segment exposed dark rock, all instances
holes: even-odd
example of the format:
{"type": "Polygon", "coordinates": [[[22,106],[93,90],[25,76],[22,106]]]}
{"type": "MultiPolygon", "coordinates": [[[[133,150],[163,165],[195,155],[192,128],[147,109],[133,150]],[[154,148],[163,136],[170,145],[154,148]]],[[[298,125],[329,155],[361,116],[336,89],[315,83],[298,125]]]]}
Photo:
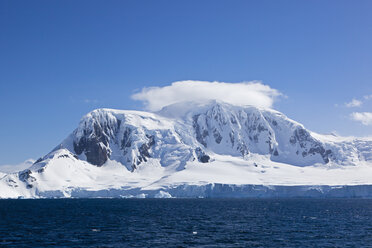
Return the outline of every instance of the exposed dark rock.
{"type": "Polygon", "coordinates": [[[116,130],[119,130],[121,125],[121,120],[119,119],[115,120],[117,121],[117,125],[116,130]]]}
{"type": "Polygon", "coordinates": [[[257,130],[260,132],[262,132],[267,130],[269,129],[265,128],[262,124],[260,124],[257,126],[257,130]]]}
{"type": "Polygon", "coordinates": [[[8,179],[7,182],[8,186],[14,187],[18,187],[17,183],[15,183],[17,182],[11,179],[8,179]]]}
{"type": "Polygon", "coordinates": [[[205,138],[209,135],[208,130],[202,130],[198,122],[200,115],[196,115],[194,116],[193,117],[193,126],[195,130],[196,134],[196,138],[199,143],[200,143],[205,147],[207,147],[207,144],[205,138]]]}
{"type": "Polygon", "coordinates": [[[235,116],[231,116],[230,120],[232,124],[237,124],[237,120],[236,120],[235,116]]]}
{"type": "Polygon", "coordinates": [[[107,133],[109,133],[109,127],[106,126],[102,127],[97,123],[94,122],[93,131],[84,130],[84,135],[77,143],[75,142],[73,143],[75,152],[79,155],[84,152],[86,156],[89,163],[99,166],[101,166],[106,162],[110,155],[110,151],[106,147],[108,146],[109,136],[107,133]]]}
{"type": "Polygon", "coordinates": [[[31,171],[27,169],[28,170],[26,170],[19,172],[19,179],[22,181],[27,181],[27,179],[29,179],[31,174],[33,173],[31,171]]]}
{"type": "Polygon", "coordinates": [[[279,154],[276,148],[273,153],[274,156],[278,156],[279,154]]]}
{"type": "Polygon", "coordinates": [[[229,134],[230,140],[232,144],[233,147],[234,145],[235,140],[234,133],[232,130],[229,134]]]}
{"type": "Polygon", "coordinates": [[[242,156],[244,156],[250,153],[249,152],[249,151],[247,147],[244,143],[242,143],[237,146],[237,150],[241,153],[242,156]]]}
{"type": "Polygon", "coordinates": [[[43,159],[43,158],[40,157],[40,158],[36,160],[33,164],[36,164],[44,160],[43,159]]]}
{"type": "Polygon", "coordinates": [[[99,166],[101,166],[106,162],[109,157],[110,152],[108,151],[106,147],[101,145],[100,139],[96,137],[92,138],[88,138],[82,137],[77,145],[74,141],[74,149],[76,153],[80,155],[83,151],[84,151],[87,158],[87,161],[92,164],[99,166]]]}
{"type": "Polygon", "coordinates": [[[289,141],[293,146],[297,141],[295,136],[291,136],[289,140],[289,141]]]}
{"type": "Polygon", "coordinates": [[[69,155],[65,154],[61,154],[63,155],[59,155],[58,158],[69,158],[69,155]]]}
{"type": "Polygon", "coordinates": [[[213,135],[215,139],[216,143],[220,144],[221,140],[222,142],[222,137],[220,133],[219,133],[217,129],[214,129],[213,131],[213,135]]]}
{"type": "MultiPolygon", "coordinates": [[[[305,157],[309,155],[313,155],[320,154],[322,158],[325,163],[329,163],[329,158],[332,154],[332,150],[326,150],[321,143],[313,138],[312,137],[309,132],[302,128],[299,128],[294,131],[294,135],[290,138],[289,142],[293,145],[297,143],[297,142],[304,151],[301,153],[303,157],[305,157]]],[[[300,152],[298,151],[295,153],[297,154],[300,152]]]]}
{"type": "Polygon", "coordinates": [[[24,182],[29,183],[36,181],[36,178],[35,178],[31,176],[32,172],[28,169],[27,170],[21,171],[18,175],[20,180],[24,182]]]}
{"type": "Polygon", "coordinates": [[[136,163],[132,165],[132,170],[136,169],[139,164],[143,162],[147,162],[147,159],[152,157],[151,156],[150,151],[151,147],[155,145],[155,137],[152,135],[146,135],[148,142],[141,145],[139,149],[139,155],[137,158],[136,163]]]}
{"type": "Polygon", "coordinates": [[[195,149],[195,151],[198,161],[202,163],[206,163],[210,161],[210,156],[209,156],[199,147],[195,149]]]}
{"type": "Polygon", "coordinates": [[[209,112],[208,110],[207,116],[212,117],[215,119],[215,120],[220,126],[228,124],[225,118],[225,117],[222,112],[221,106],[218,104],[219,105],[215,105],[209,112]]]}
{"type": "Polygon", "coordinates": [[[121,143],[121,147],[122,149],[126,148],[131,147],[132,144],[131,135],[132,130],[130,128],[126,127],[125,129],[121,143]]]}
{"type": "MultiPolygon", "coordinates": [[[[304,148],[307,142],[312,142],[314,141],[309,132],[302,128],[299,128],[294,131],[294,136],[291,137],[290,141],[292,144],[293,140],[298,141],[302,149],[303,148],[304,148]]],[[[295,143],[297,142],[293,142],[295,143]]]]}

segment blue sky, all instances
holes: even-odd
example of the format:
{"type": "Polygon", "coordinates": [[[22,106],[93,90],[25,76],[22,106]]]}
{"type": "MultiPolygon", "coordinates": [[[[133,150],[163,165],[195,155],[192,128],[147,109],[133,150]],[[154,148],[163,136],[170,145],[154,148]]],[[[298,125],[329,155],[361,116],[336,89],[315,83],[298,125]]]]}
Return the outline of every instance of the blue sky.
{"type": "Polygon", "coordinates": [[[2,0],[0,4],[0,164],[17,163],[29,158],[37,158],[47,153],[75,129],[82,115],[96,108],[142,109],[142,103],[131,99],[131,95],[145,87],[170,85],[173,81],[192,80],[235,82],[259,80],[286,95],[274,104],[274,108],[302,123],[311,130],[322,133],[337,132],[342,135],[372,136],[372,126],[351,119],[351,112],[372,112],[372,99],[362,97],[372,94],[372,1],[344,1],[340,0],[318,1],[285,0],[281,1],[73,1],[18,1],[2,0]],[[354,99],[362,101],[361,106],[349,107],[345,105],[354,99]]]}

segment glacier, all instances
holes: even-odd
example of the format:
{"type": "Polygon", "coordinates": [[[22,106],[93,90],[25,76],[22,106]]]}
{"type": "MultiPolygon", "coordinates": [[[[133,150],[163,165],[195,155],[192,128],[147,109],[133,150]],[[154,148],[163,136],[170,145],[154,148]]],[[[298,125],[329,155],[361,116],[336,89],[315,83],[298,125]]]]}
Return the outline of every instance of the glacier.
{"type": "Polygon", "coordinates": [[[136,198],[153,197],[159,198],[182,197],[372,197],[372,139],[323,135],[307,130],[304,126],[275,110],[248,106],[237,106],[214,100],[205,102],[183,102],[170,105],[157,112],[152,112],[106,109],[97,109],[84,116],[75,130],[49,153],[36,161],[27,169],[13,173],[0,173],[0,198],[110,197],[136,198]]]}

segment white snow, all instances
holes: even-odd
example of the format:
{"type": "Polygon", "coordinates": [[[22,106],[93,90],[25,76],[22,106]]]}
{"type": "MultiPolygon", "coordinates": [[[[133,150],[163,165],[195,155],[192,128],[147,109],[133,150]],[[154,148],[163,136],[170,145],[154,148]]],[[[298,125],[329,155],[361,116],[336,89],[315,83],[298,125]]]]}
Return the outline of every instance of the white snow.
{"type": "Polygon", "coordinates": [[[166,107],[157,113],[103,109],[96,110],[83,117],[77,129],[41,161],[18,173],[14,171],[0,174],[0,198],[65,197],[107,197],[142,198],[147,197],[168,198],[174,196],[172,189],[186,185],[195,186],[188,196],[201,197],[200,190],[205,190],[205,186],[210,184],[237,185],[294,186],[307,186],[312,187],[354,185],[372,185],[372,138],[341,137],[333,135],[321,135],[308,131],[300,124],[273,110],[256,108],[251,106],[239,107],[215,101],[205,103],[180,103],[166,107]],[[88,163],[84,152],[76,156],[73,144],[83,138],[94,137],[97,126],[107,138],[107,145],[101,142],[100,146],[108,149],[111,157],[101,167],[88,163]],[[206,163],[199,162],[200,151],[211,159],[206,163]],[[323,157],[327,149],[332,152],[327,163],[323,157]],[[147,154],[142,151],[144,145],[148,148],[147,154]]]}

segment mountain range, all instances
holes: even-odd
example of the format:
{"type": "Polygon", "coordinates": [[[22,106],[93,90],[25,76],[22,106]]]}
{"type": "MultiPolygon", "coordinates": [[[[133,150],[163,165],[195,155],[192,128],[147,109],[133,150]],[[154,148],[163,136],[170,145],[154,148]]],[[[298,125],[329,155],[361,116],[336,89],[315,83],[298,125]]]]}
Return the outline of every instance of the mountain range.
{"type": "Polygon", "coordinates": [[[107,109],[97,109],[84,116],[75,130],[49,153],[36,161],[27,169],[14,173],[0,173],[0,198],[88,197],[276,197],[372,197],[372,139],[368,138],[340,137],[336,135],[322,135],[309,131],[301,124],[290,119],[278,111],[250,106],[236,106],[215,100],[206,102],[183,102],[168,106],[157,112],[132,111],[107,109]]]}

